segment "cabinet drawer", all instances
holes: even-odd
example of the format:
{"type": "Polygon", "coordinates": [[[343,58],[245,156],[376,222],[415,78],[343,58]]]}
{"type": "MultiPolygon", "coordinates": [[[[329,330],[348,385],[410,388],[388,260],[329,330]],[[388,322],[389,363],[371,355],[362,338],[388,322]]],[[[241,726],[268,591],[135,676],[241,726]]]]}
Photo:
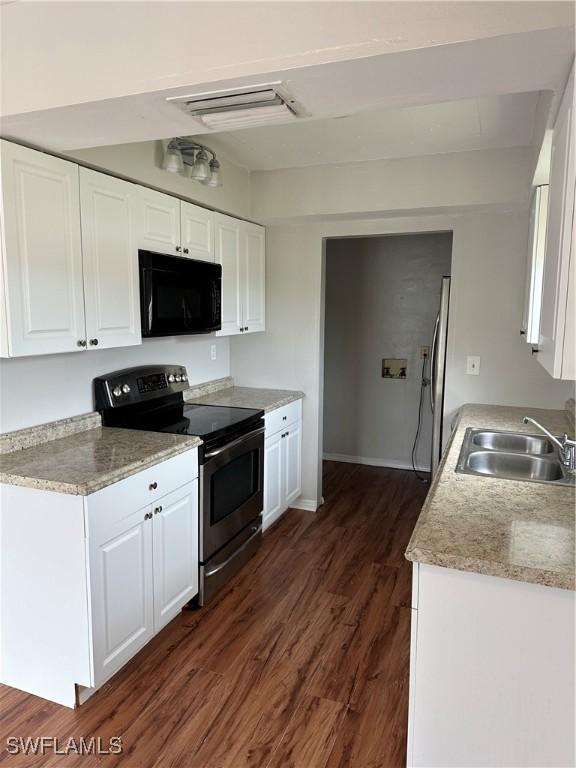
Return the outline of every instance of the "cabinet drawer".
{"type": "Polygon", "coordinates": [[[285,427],[301,419],[302,413],[302,400],[297,400],[285,406],[276,409],[270,412],[265,415],[266,437],[271,436],[285,427]]]}
{"type": "Polygon", "coordinates": [[[155,465],[86,497],[87,521],[87,536],[94,537],[106,536],[109,528],[140,508],[145,508],[171,492],[198,477],[198,464],[197,447],[155,465]]]}

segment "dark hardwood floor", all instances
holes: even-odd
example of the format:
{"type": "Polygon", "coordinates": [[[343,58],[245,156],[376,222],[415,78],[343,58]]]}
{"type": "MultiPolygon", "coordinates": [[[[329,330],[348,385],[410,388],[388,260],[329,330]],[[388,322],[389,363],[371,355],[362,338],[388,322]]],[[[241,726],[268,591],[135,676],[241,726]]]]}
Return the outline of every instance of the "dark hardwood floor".
{"type": "Polygon", "coordinates": [[[127,768],[261,768],[393,768],[405,765],[408,688],[411,570],[403,555],[428,487],[408,472],[328,462],[325,466],[325,506],[316,514],[291,509],[266,535],[261,550],[213,604],[200,611],[185,611],[80,709],[73,711],[6,687],[0,687],[1,740],[0,766],[123,766],[127,768]],[[53,736],[63,746],[70,737],[100,737],[106,746],[111,736],[122,737],[122,755],[50,755],[31,757],[9,755],[5,748],[7,736],[53,736]]]}

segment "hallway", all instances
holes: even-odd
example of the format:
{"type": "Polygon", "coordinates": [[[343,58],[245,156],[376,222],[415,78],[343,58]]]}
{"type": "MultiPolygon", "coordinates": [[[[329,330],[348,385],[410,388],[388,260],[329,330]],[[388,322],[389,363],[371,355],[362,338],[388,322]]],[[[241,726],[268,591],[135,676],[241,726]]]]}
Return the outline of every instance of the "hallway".
{"type": "Polygon", "coordinates": [[[267,535],[259,553],[211,606],[199,612],[185,611],[80,710],[72,711],[6,687],[0,689],[3,747],[8,736],[55,736],[62,746],[70,737],[122,737],[123,755],[16,757],[0,752],[0,764],[10,766],[124,766],[128,768],[239,768],[243,766],[279,768],[395,768],[405,765],[410,631],[411,566],[403,555],[428,487],[409,472],[331,462],[325,462],[325,504],[317,514],[291,509],[267,535]]]}

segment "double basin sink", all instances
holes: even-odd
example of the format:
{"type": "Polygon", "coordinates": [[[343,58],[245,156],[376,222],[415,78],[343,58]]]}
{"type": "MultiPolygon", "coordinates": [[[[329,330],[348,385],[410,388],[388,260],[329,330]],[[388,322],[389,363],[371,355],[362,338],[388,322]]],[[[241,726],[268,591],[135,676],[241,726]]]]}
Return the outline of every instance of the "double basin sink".
{"type": "Polygon", "coordinates": [[[524,481],[540,482],[558,485],[574,485],[576,481],[574,473],[570,473],[562,464],[558,450],[551,440],[542,436],[474,428],[470,428],[466,431],[457,465],[456,471],[461,473],[524,481]]]}

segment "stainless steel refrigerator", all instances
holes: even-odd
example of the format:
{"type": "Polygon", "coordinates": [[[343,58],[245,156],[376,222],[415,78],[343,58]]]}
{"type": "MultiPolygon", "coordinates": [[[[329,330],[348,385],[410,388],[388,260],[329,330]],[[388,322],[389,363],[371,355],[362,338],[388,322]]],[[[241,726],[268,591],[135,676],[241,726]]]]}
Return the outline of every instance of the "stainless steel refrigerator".
{"type": "Polygon", "coordinates": [[[442,455],[444,398],[446,358],[448,324],[449,312],[450,288],[451,278],[446,276],[442,278],[440,305],[435,324],[430,358],[431,372],[430,376],[431,382],[430,393],[432,420],[431,477],[433,478],[437,470],[442,455]]]}

